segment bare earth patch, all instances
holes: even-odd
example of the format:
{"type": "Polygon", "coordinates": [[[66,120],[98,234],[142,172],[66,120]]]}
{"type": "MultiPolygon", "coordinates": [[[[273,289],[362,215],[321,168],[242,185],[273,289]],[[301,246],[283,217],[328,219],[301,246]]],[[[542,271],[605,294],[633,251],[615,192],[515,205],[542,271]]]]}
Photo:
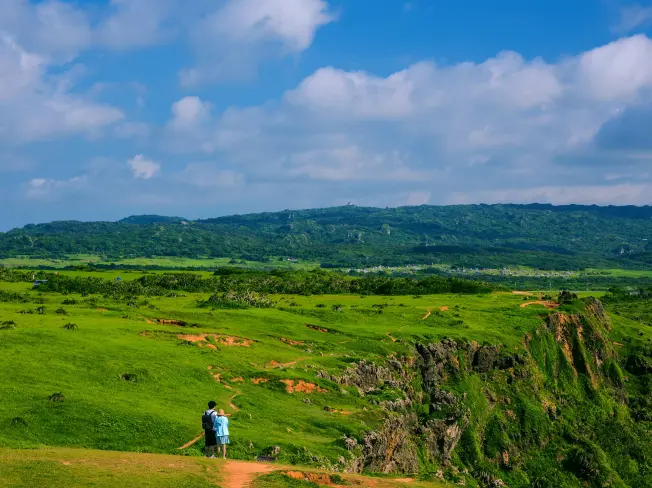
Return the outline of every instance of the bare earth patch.
{"type": "Polygon", "coordinates": [[[426,319],[432,314],[432,310],[430,309],[429,308],[427,312],[422,318],[421,316],[421,320],[425,320],[426,319]]]}
{"type": "Polygon", "coordinates": [[[271,369],[286,368],[293,366],[298,362],[309,358],[302,357],[294,361],[282,363],[275,360],[271,360],[270,362],[266,364],[265,368],[267,369],[271,369]]]}
{"type": "Polygon", "coordinates": [[[251,381],[253,384],[257,384],[266,383],[269,381],[267,378],[255,378],[251,379],[251,381]]]}
{"type": "Polygon", "coordinates": [[[449,309],[449,307],[447,306],[442,306],[441,308],[440,306],[440,311],[448,311],[449,309]]]}
{"type": "Polygon", "coordinates": [[[299,392],[309,394],[316,392],[319,393],[327,393],[329,390],[323,389],[316,385],[311,383],[307,383],[301,380],[296,381],[288,379],[281,380],[281,382],[286,385],[286,392],[291,393],[299,392]]]}
{"type": "Polygon", "coordinates": [[[256,476],[274,471],[275,467],[273,465],[261,463],[254,463],[242,461],[227,461],[225,467],[226,475],[226,479],[223,485],[226,488],[243,488],[251,484],[250,483],[256,476]]]}

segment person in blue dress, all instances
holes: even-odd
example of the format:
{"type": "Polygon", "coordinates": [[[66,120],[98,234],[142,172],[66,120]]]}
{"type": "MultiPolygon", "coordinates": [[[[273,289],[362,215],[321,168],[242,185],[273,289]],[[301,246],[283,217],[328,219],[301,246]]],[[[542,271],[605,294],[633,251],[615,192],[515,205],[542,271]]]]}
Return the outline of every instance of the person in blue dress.
{"type": "Polygon", "coordinates": [[[229,443],[229,427],[228,429],[229,422],[228,418],[224,411],[225,410],[220,409],[215,417],[214,422],[214,428],[218,451],[219,452],[220,445],[222,448],[222,454],[224,459],[226,459],[226,450],[229,443]]]}

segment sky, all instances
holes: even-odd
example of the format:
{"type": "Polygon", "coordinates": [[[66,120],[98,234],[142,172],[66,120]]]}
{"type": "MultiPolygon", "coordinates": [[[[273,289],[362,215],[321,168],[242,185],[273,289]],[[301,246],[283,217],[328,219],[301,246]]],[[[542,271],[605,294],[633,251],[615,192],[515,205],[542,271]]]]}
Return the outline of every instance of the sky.
{"type": "Polygon", "coordinates": [[[115,220],[137,213],[203,218],[230,214],[353,204],[377,207],[431,204],[506,203],[652,204],[652,0],[527,0],[185,0],[0,0],[0,230],[54,220],[115,220]]]}

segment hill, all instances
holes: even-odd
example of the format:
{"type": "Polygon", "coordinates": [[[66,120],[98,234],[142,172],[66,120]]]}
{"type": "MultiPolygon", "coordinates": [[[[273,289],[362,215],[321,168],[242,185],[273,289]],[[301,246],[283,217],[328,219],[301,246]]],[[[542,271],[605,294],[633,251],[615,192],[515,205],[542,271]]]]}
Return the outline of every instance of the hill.
{"type": "Polygon", "coordinates": [[[325,266],[391,265],[429,263],[444,263],[472,266],[528,265],[542,269],[574,269],[586,267],[645,267],[652,263],[652,207],[557,206],[534,204],[530,205],[493,205],[427,206],[380,209],[353,206],[232,216],[193,221],[155,216],[130,217],[118,222],[84,222],[68,221],[26,226],[0,234],[0,259],[21,256],[59,258],[74,254],[91,254],[113,259],[160,256],[207,257],[231,257],[261,261],[280,256],[293,257],[320,262],[325,266]]]}
{"type": "MultiPolygon", "coordinates": [[[[494,291],[475,282],[434,278],[423,281],[398,278],[351,278],[321,270],[289,274],[251,272],[210,276],[205,273],[131,273],[130,279],[116,281],[113,274],[96,271],[93,278],[79,272],[37,273],[48,282],[32,289],[32,273],[0,270],[0,446],[14,450],[48,446],[200,456],[200,443],[179,449],[199,435],[199,416],[211,398],[232,415],[230,457],[249,461],[259,455],[278,456],[280,462],[339,473],[382,474],[476,487],[557,488],[652,486],[652,389],[652,330],[648,324],[652,303],[650,290],[633,294],[624,289],[606,296],[603,302],[566,293],[554,298],[535,294],[494,291]]],[[[274,475],[260,481],[260,487],[290,486],[274,475]]],[[[15,451],[10,469],[20,473],[20,451],[15,451]]],[[[27,459],[41,459],[35,450],[27,459]]]]}

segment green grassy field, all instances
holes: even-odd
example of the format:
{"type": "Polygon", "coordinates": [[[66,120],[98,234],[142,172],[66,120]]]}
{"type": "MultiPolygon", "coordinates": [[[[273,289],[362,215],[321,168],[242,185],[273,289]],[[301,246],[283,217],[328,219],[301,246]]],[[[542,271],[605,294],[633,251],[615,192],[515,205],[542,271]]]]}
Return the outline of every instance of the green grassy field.
{"type": "Polygon", "coordinates": [[[131,486],[146,488],[206,488],[220,486],[222,479],[222,464],[196,457],[188,457],[85,450],[63,449],[13,450],[0,449],[0,481],[3,488],[43,487],[48,488],[62,487],[71,488],[83,488],[87,487],[108,488],[131,486]]]}
{"type": "Polygon", "coordinates": [[[263,268],[309,269],[319,267],[319,263],[301,260],[295,262],[291,262],[284,259],[275,258],[269,262],[247,261],[238,260],[240,264],[231,264],[231,257],[217,258],[190,258],[165,256],[149,258],[127,258],[116,260],[106,260],[98,256],[78,254],[69,256],[64,259],[43,259],[27,257],[8,258],[0,259],[0,266],[12,268],[18,267],[36,269],[40,266],[59,268],[89,264],[108,265],[112,264],[125,266],[142,267],[154,266],[166,269],[191,268],[212,268],[232,266],[236,267],[263,268]]]}
{"type": "MultiPolygon", "coordinates": [[[[0,446],[6,447],[3,474],[12,486],[32,486],[24,480],[43,485],[44,470],[32,468],[41,461],[52,468],[53,479],[72,479],[70,486],[119,486],[123,477],[141,476],[112,468],[116,462],[109,453],[95,464],[73,463],[69,466],[50,459],[53,447],[184,455],[170,458],[184,466],[183,475],[160,468],[158,478],[147,479],[137,486],[206,486],[221,476],[200,460],[202,441],[184,450],[177,449],[200,433],[199,417],[209,399],[232,415],[230,457],[252,461],[258,455],[278,452],[281,462],[341,469],[354,458],[342,439],[363,439],[366,432],[383,427],[384,413],[356,388],[330,380],[361,360],[382,364],[388,358],[413,355],[413,344],[435,342],[445,338],[498,345],[508,352],[524,353],[523,336],[533,336],[550,310],[541,304],[523,305],[540,297],[505,292],[482,295],[381,296],[326,295],[318,296],[272,296],[277,308],[235,310],[202,308],[197,305],[210,294],[181,293],[168,297],[140,297],[133,303],[97,295],[40,293],[28,283],[0,283],[0,290],[29,295],[29,302],[7,299],[0,307],[0,355],[0,446]]],[[[652,332],[626,317],[617,317],[614,333],[620,338],[652,339],[652,332]]],[[[295,485],[276,474],[259,479],[258,488],[295,485]]],[[[89,272],[110,279],[135,279],[143,273],[89,272]]],[[[393,400],[396,394],[388,391],[374,398],[379,401],[393,400]]],[[[476,380],[469,377],[468,384],[473,390],[476,380]]],[[[79,276],[88,272],[61,272],[79,276]]],[[[135,461],[131,464],[137,472],[141,465],[135,461]]]]}

